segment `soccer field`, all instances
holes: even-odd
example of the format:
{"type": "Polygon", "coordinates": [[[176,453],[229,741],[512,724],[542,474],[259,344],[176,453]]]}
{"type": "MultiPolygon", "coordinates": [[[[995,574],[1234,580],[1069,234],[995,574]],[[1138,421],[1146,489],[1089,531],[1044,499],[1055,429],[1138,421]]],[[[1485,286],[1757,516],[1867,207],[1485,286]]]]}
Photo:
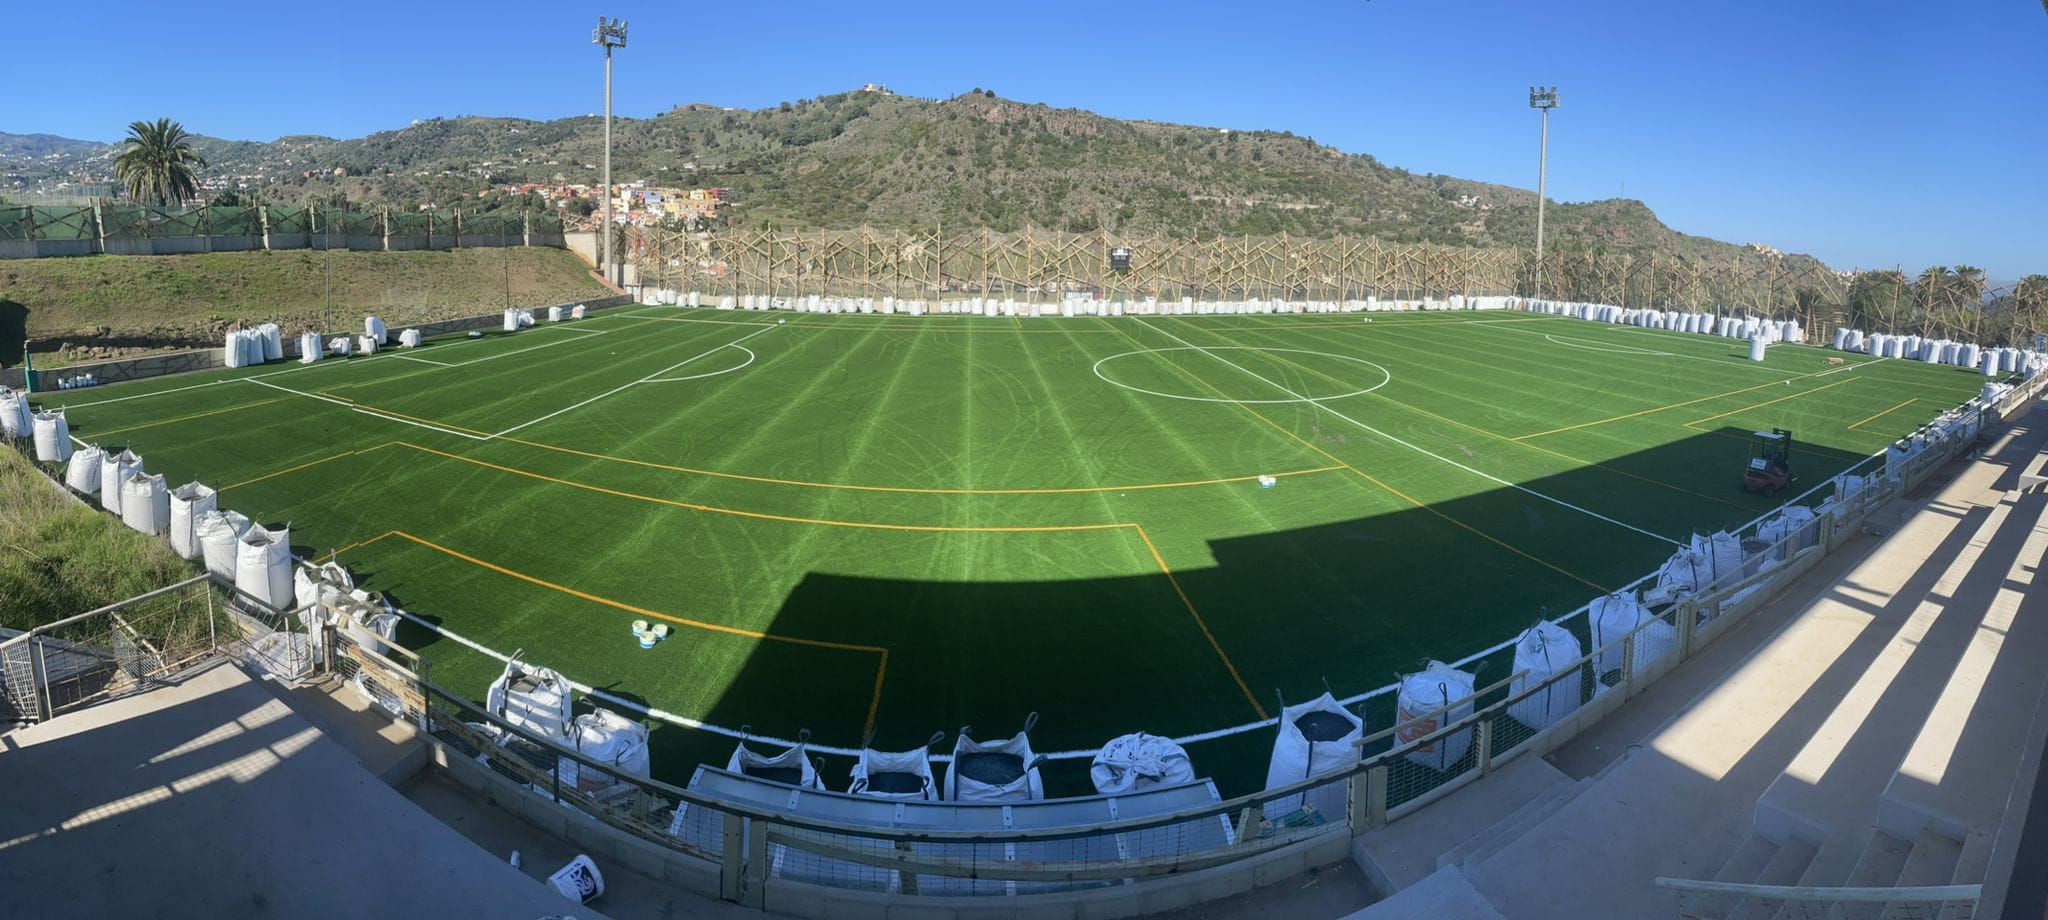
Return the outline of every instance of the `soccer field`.
{"type": "MultiPolygon", "coordinates": [[[[1331,688],[1340,698],[1382,686],[1429,658],[1458,660],[1647,574],[1690,535],[1748,523],[1780,503],[1740,490],[1752,430],[1793,430],[1796,494],[1976,394],[1983,378],[1963,369],[1781,345],[1753,364],[1745,342],[1517,313],[1034,319],[747,313],[644,306],[477,340],[457,338],[346,361],[268,366],[36,396],[38,405],[64,405],[75,437],[110,449],[131,448],[173,485],[194,479],[221,488],[220,504],[268,525],[290,522],[296,554],[337,558],[367,587],[441,630],[689,720],[843,747],[913,748],[939,728],[1005,736],[1038,710],[1038,750],[1092,749],[1126,731],[1182,736],[1253,722],[1331,688]],[[635,619],[669,622],[673,637],[642,651],[629,629],[635,619]]],[[[407,623],[398,639],[431,660],[434,681],[480,699],[502,664],[439,632],[407,623]]],[[[1196,768],[1232,795],[1263,782],[1269,728],[1190,744],[1196,768]]],[[[682,783],[700,761],[724,762],[731,738],[659,721],[651,737],[656,776],[682,783]]],[[[1046,768],[1054,793],[1087,791],[1086,759],[1046,768]]],[[[843,789],[844,762],[832,762],[827,782],[843,789]]],[[[1507,675],[1504,661],[1480,675],[1482,685],[1507,675]]]]}

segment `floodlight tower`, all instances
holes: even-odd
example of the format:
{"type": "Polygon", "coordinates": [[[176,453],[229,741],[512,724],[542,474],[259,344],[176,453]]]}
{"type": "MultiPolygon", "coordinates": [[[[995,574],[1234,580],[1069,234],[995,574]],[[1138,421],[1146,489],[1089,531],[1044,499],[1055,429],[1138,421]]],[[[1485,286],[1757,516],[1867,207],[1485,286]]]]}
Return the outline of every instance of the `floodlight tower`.
{"type": "Polygon", "coordinates": [[[612,49],[626,47],[628,22],[621,19],[608,19],[600,15],[597,26],[593,31],[593,43],[603,46],[605,57],[605,101],[603,169],[604,223],[602,238],[603,273],[608,283],[618,285],[622,279],[614,277],[612,242],[614,227],[611,169],[612,75],[612,49]]]}
{"type": "Polygon", "coordinates": [[[1534,297],[1541,299],[1542,295],[1543,263],[1544,213],[1546,193],[1548,116],[1550,111],[1559,105],[1556,86],[1544,87],[1530,87],[1529,102],[1531,107],[1540,110],[1542,117],[1541,140],[1539,150],[1539,176],[1534,297]]]}

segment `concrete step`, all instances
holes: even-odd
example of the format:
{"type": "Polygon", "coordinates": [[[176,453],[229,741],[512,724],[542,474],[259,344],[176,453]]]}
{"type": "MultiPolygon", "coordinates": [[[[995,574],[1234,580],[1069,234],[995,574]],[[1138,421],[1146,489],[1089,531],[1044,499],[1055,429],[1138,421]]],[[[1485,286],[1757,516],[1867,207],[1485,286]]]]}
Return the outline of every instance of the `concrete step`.
{"type": "MultiPolygon", "coordinates": [[[[1760,885],[1783,886],[1795,884],[1817,852],[1817,848],[1803,841],[1795,839],[1781,844],[1771,859],[1759,872],[1753,883],[1760,885]]],[[[1727,915],[1728,920],[1763,920],[1774,917],[1780,905],[1776,902],[1745,900],[1727,915]]]]}
{"type": "Polygon", "coordinates": [[[1754,884],[1778,852],[1779,845],[1760,835],[1752,834],[1745,838],[1712,877],[1713,881],[1747,884],[1754,884]]]}
{"type": "Polygon", "coordinates": [[[1915,887],[1945,885],[1951,881],[1961,858],[1962,844],[1928,828],[1915,838],[1895,884],[1899,887],[1915,887]]]}
{"type": "Polygon", "coordinates": [[[2000,820],[2013,785],[2033,715],[2047,678],[2039,664],[2048,654],[2048,592],[2029,591],[2048,546],[2048,527],[2043,524],[2048,494],[2009,496],[1999,507],[2010,510],[2005,531],[1989,539],[2000,562],[1969,580],[1951,603],[1981,610],[1982,620],[1922,724],[1913,743],[1882,793],[1878,821],[1887,832],[1907,838],[1930,826],[1951,839],[1964,840],[1972,828],[1994,825],[2000,820]]]}
{"type": "MultiPolygon", "coordinates": [[[[1980,827],[1972,830],[1964,841],[1950,884],[1981,884],[1985,881],[1997,831],[1987,827],[1980,827]]],[[[1936,920],[1966,920],[1971,914],[1959,905],[1947,905],[1939,913],[1936,920]]]]}
{"type": "Polygon", "coordinates": [[[395,789],[424,767],[430,753],[412,724],[395,720],[346,680],[332,679],[319,683],[287,687],[263,681],[280,700],[357,758],[364,768],[395,789]]]}
{"type": "MultiPolygon", "coordinates": [[[[1877,592],[1892,599],[1876,608],[1860,597],[1834,595],[1807,614],[1858,632],[1856,645],[1871,649],[1859,674],[1798,754],[1757,801],[1756,828],[1774,839],[1824,840],[1838,828],[1867,825],[1877,800],[1935,712],[1937,703],[1980,638],[1986,603],[2014,560],[2032,516],[2014,513],[2012,504],[2001,502],[1986,510],[1974,508],[1962,517],[1923,513],[1902,529],[1893,542],[1921,547],[1932,565],[1898,568],[1859,579],[1853,593],[1877,592]]],[[[1887,826],[1888,831],[1910,840],[1918,829],[1887,826]]]]}
{"type": "Polygon", "coordinates": [[[1473,839],[1475,831],[1492,828],[1527,805],[1555,790],[1572,786],[1575,782],[1541,757],[1517,756],[1457,793],[1431,804],[1424,812],[1359,835],[1352,843],[1352,856],[1379,894],[1386,897],[1431,876],[1439,869],[1439,857],[1473,839]]]}
{"type": "MultiPolygon", "coordinates": [[[[1875,830],[1868,828],[1855,828],[1836,832],[1818,848],[1797,880],[1791,884],[1804,887],[1832,887],[1842,885],[1853,869],[1875,830]]],[[[1810,912],[1802,905],[1785,903],[1775,915],[1776,920],[1806,920],[1810,912]]]]}
{"type": "Polygon", "coordinates": [[[1447,866],[1385,899],[1347,916],[1342,920],[1407,920],[1418,917],[1428,917],[1434,920],[1506,920],[1484,895],[1473,888],[1456,866],[1447,866]]]}
{"type": "Polygon", "coordinates": [[[1521,837],[1550,815],[1567,806],[1592,782],[1590,778],[1566,785],[1554,786],[1498,822],[1463,842],[1437,859],[1438,867],[1480,862],[1521,837]]]}
{"type": "Polygon", "coordinates": [[[1912,843],[1879,831],[1873,833],[1847,877],[1842,883],[1842,887],[1889,887],[1896,884],[1912,847],[1912,843]]]}

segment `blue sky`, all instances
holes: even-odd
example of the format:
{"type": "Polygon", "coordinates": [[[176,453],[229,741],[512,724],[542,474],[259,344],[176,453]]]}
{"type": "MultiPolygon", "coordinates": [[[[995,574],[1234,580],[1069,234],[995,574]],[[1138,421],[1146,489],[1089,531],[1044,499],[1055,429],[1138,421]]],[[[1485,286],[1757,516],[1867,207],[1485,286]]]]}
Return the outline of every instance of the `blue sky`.
{"type": "Polygon", "coordinates": [[[1558,84],[1564,104],[1552,120],[1550,192],[1554,200],[1639,197],[1679,231],[1815,254],[1840,268],[1978,264],[1997,282],[2048,269],[2048,17],[2037,0],[1528,3],[1503,0],[1355,0],[1321,3],[816,3],[538,2],[463,0],[184,4],[122,0],[90,6],[9,3],[11,74],[42,74],[49,82],[0,92],[0,131],[116,140],[131,119],[169,115],[200,134],[259,140],[300,132],[352,137],[437,115],[481,114],[547,118],[599,110],[599,55],[587,36],[598,12],[631,20],[631,46],[617,58],[617,111],[645,117],[687,101],[756,108],[880,81],[909,95],[948,96],[980,85],[1013,98],[1131,118],[1290,131],[1413,170],[1534,187],[1537,123],[1525,100],[1530,83],[1558,84]]]}

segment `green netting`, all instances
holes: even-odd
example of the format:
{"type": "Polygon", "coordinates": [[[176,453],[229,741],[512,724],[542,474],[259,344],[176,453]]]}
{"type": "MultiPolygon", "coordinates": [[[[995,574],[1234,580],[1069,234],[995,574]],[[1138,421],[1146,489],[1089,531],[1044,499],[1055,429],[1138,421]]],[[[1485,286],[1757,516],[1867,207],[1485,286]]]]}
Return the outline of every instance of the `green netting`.
{"type": "MultiPolygon", "coordinates": [[[[101,217],[107,239],[184,238],[206,235],[206,208],[184,209],[147,206],[102,206],[101,217]]],[[[89,227],[90,209],[83,209],[85,225],[89,227]]],[[[45,236],[42,238],[86,238],[45,236]]]]}
{"type": "Polygon", "coordinates": [[[471,237],[498,237],[506,234],[506,219],[501,215],[470,215],[463,218],[463,235],[471,237]]]}
{"type": "Polygon", "coordinates": [[[270,231],[274,234],[297,234],[310,232],[311,227],[310,214],[309,210],[298,208],[289,209],[272,207],[268,209],[268,219],[270,231]]]}
{"type": "Polygon", "coordinates": [[[347,235],[353,237],[382,236],[384,232],[382,215],[377,213],[349,213],[344,216],[343,226],[347,235]]]}
{"type": "Polygon", "coordinates": [[[30,212],[34,226],[32,238],[39,240],[93,240],[96,234],[91,207],[31,207],[30,212]]]}
{"type": "Polygon", "coordinates": [[[252,207],[210,207],[205,209],[206,230],[214,235],[243,236],[260,235],[263,231],[262,220],[257,209],[252,207]]]}
{"type": "Polygon", "coordinates": [[[29,240],[33,226],[31,209],[26,206],[0,206],[0,240],[29,240]]]}
{"type": "Polygon", "coordinates": [[[563,224],[559,215],[552,213],[542,213],[532,217],[532,228],[534,232],[558,234],[563,232],[563,224]]]}
{"type": "Polygon", "coordinates": [[[346,232],[349,213],[339,208],[322,208],[317,211],[314,232],[325,234],[338,234],[346,232]]]}
{"type": "Polygon", "coordinates": [[[389,215],[389,233],[395,237],[423,237],[428,235],[430,224],[429,214],[417,212],[394,212],[389,215]]]}

